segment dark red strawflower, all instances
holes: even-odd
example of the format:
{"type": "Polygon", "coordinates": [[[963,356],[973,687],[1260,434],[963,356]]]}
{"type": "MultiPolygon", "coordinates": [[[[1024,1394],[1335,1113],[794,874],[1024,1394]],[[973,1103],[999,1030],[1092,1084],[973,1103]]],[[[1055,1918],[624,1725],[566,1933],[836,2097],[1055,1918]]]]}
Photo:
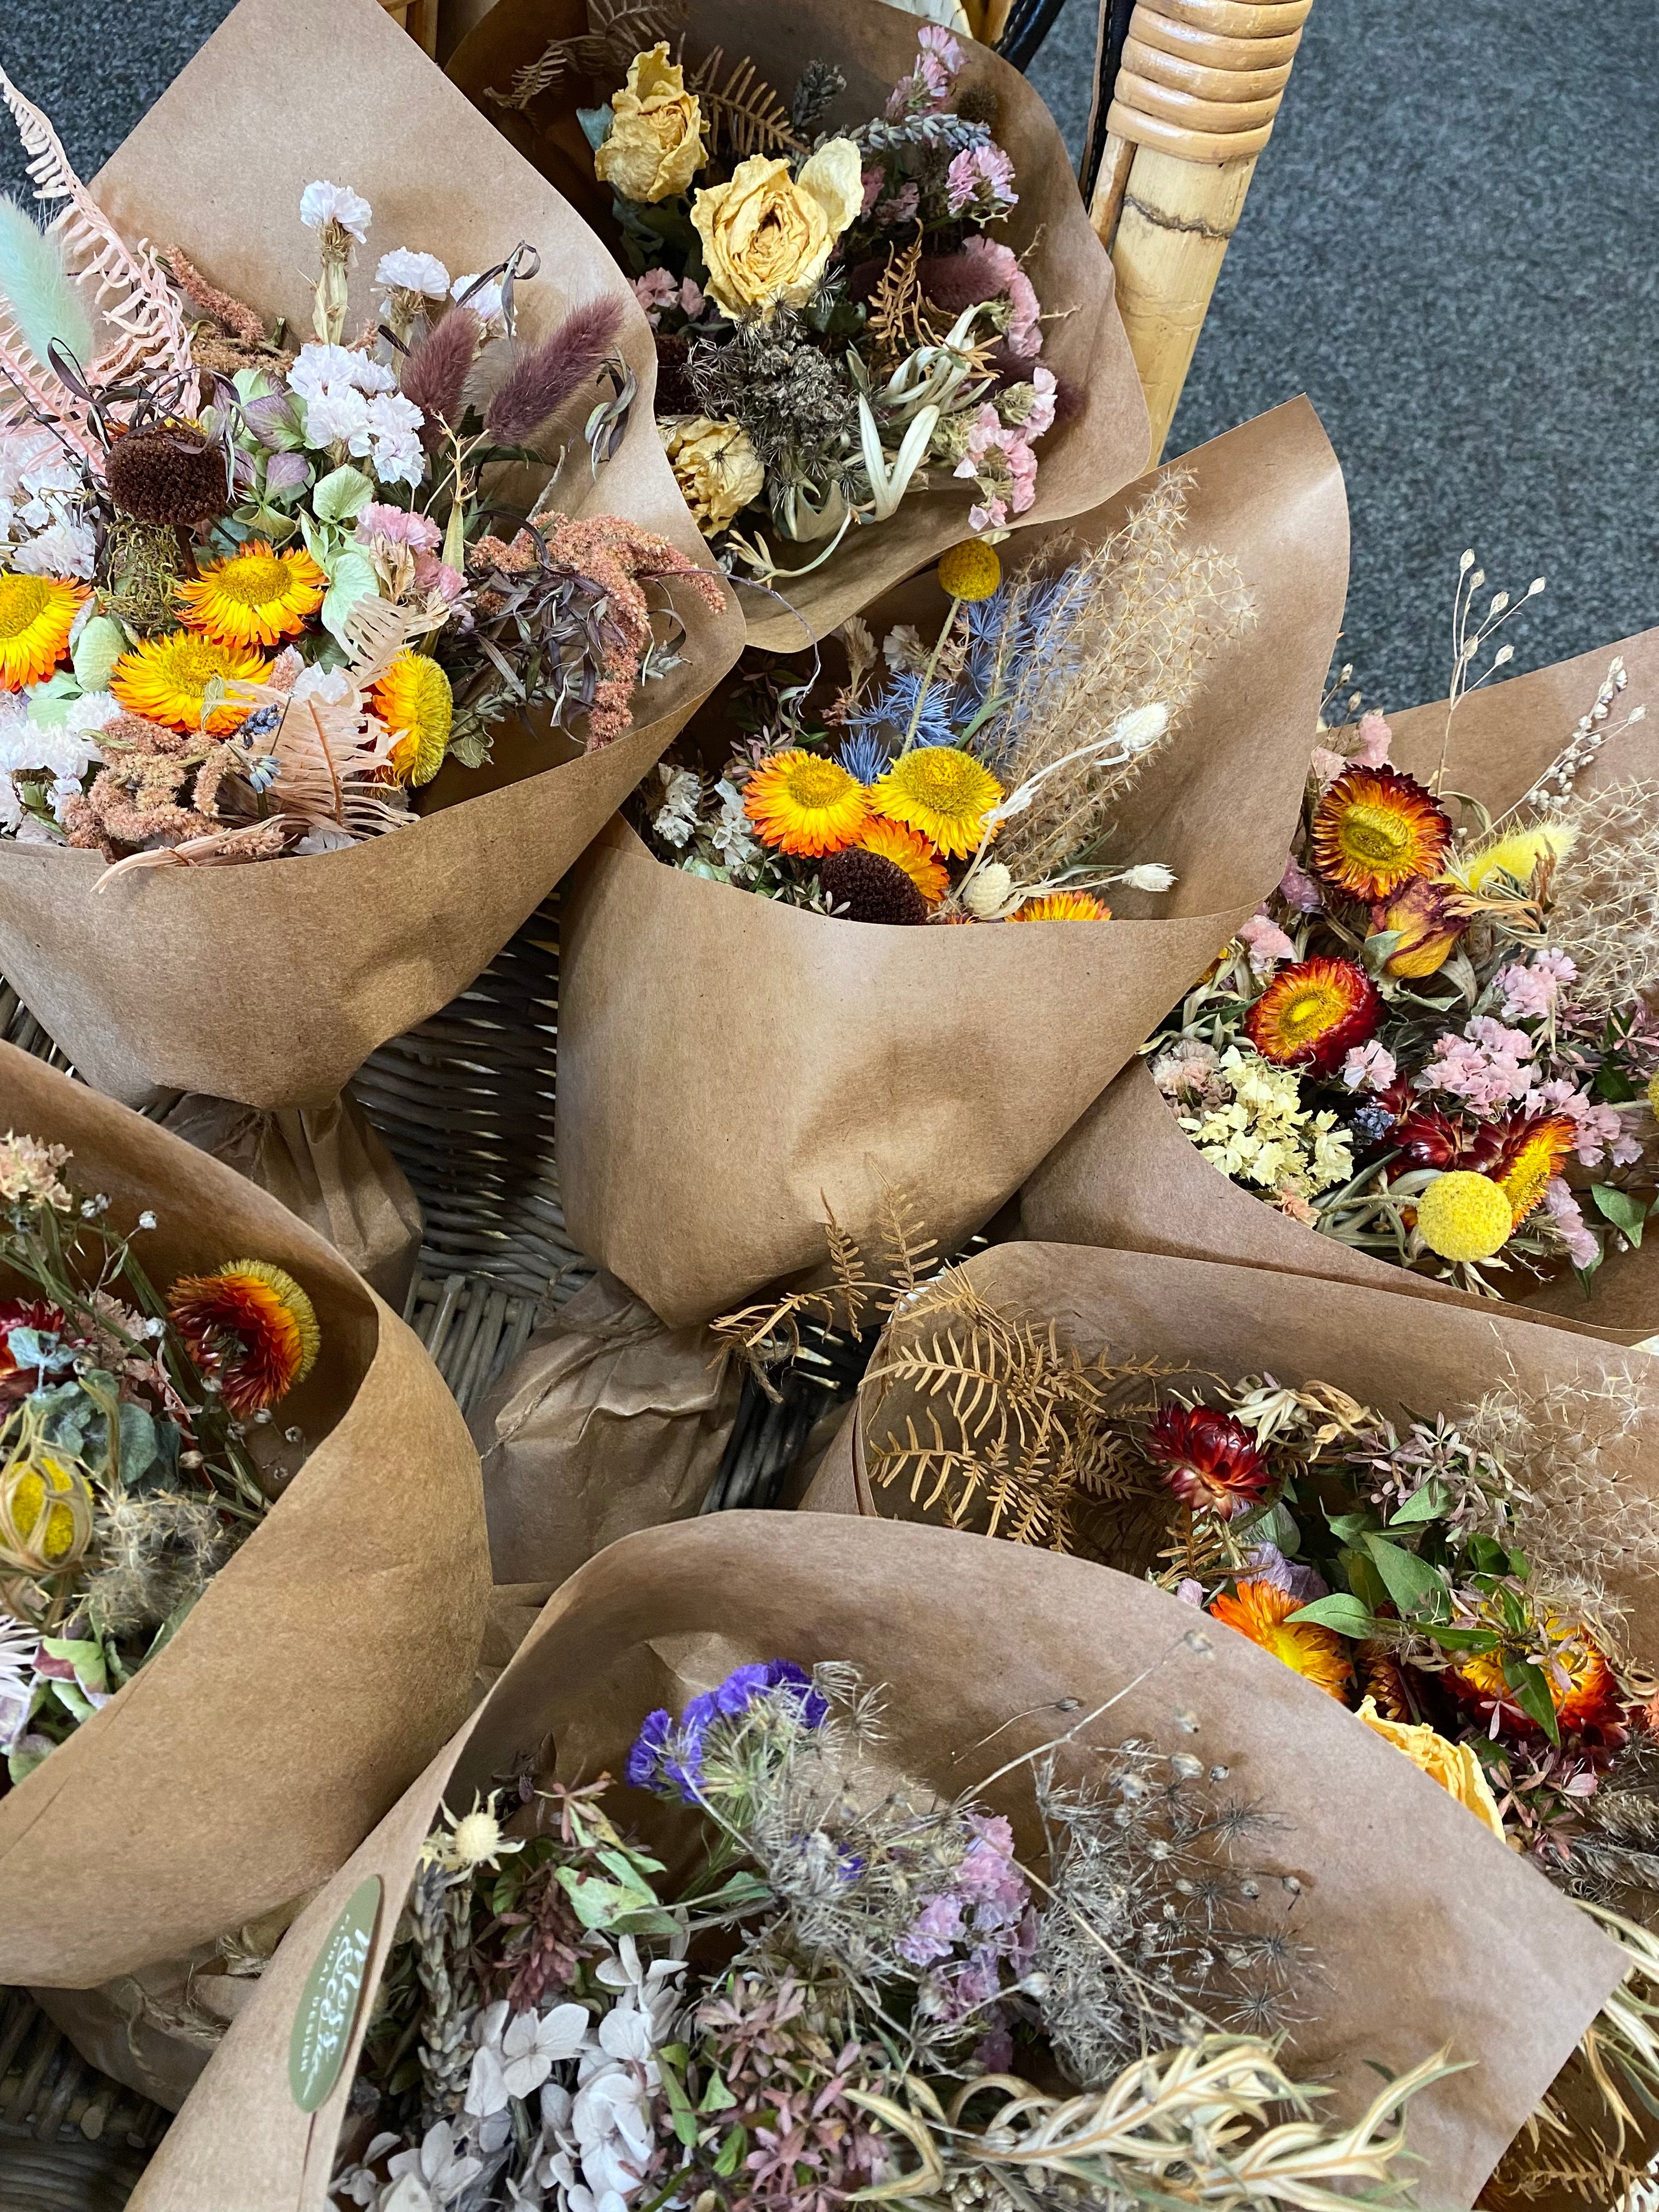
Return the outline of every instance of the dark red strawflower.
{"type": "Polygon", "coordinates": [[[1413,1166],[1444,1169],[1454,1165],[1477,1172],[1486,1172],[1503,1148],[1503,1125],[1467,1123],[1434,1107],[1419,1107],[1404,1115],[1391,1139],[1413,1166]]]}
{"type": "Polygon", "coordinates": [[[1271,1478],[1267,1460],[1243,1422],[1208,1407],[1173,1405],[1161,1409],[1148,1429],[1146,1449],[1177,1498],[1191,1509],[1207,1509],[1224,1520],[1256,1505],[1267,1492],[1271,1478]]]}
{"type": "Polygon", "coordinates": [[[58,1307],[46,1300],[0,1299],[0,1400],[26,1397],[36,1386],[40,1377],[34,1369],[20,1367],[10,1350],[9,1334],[13,1329],[27,1328],[44,1334],[63,1334],[68,1326],[65,1316],[58,1307]]]}

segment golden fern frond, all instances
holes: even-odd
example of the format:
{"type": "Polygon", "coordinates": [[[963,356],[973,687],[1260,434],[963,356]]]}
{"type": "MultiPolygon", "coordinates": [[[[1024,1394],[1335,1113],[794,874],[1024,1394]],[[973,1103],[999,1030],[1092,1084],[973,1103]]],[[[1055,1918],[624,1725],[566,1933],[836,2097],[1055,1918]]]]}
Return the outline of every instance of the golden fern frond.
{"type": "Polygon", "coordinates": [[[742,1358],[764,1394],[775,1402],[781,1402],[781,1395],[770,1378],[769,1368],[793,1361],[800,1352],[799,1316],[817,1310],[834,1323],[833,1304],[821,1291],[792,1291],[772,1302],[754,1304],[715,1319],[709,1326],[718,1347],[714,1364],[718,1364],[734,1352],[742,1358]]]}
{"type": "Polygon", "coordinates": [[[879,372],[886,374],[921,346],[937,343],[942,333],[933,326],[919,280],[923,243],[920,235],[905,248],[890,247],[886,266],[871,299],[866,328],[879,372]]]}
{"type": "Polygon", "coordinates": [[[927,1232],[925,1222],[908,1193],[884,1184],[880,1200],[879,1226],[882,1255],[890,1286],[888,1310],[915,1291],[922,1278],[938,1267],[937,1240],[927,1232]]]}
{"type": "Polygon", "coordinates": [[[97,307],[117,336],[95,365],[102,380],[112,382],[140,375],[156,380],[186,374],[192,368],[188,327],[180,307],[146,240],[131,250],[82,184],[46,115],[24,97],[0,69],[0,93],[17,126],[36,200],[64,203],[53,224],[68,267],[77,283],[91,285],[97,307]]]}
{"type": "Polygon", "coordinates": [[[708,146],[711,157],[724,145],[740,158],[757,154],[779,155],[805,150],[805,143],[794,131],[788,108],[749,58],[737,61],[722,83],[719,75],[725,58],[723,49],[717,47],[686,76],[687,87],[696,94],[708,129],[708,146]]]}
{"type": "Polygon", "coordinates": [[[830,1262],[846,1328],[854,1335],[862,1335],[860,1322],[864,1313],[877,1296],[878,1286],[866,1275],[862,1252],[855,1239],[838,1224],[826,1195],[821,1193],[830,1262]]]}
{"type": "Polygon", "coordinates": [[[597,79],[624,76],[635,56],[660,42],[672,42],[682,33],[690,17],[686,0],[588,0],[589,31],[571,38],[552,40],[536,60],[515,70],[506,92],[491,88],[484,96],[501,107],[522,111],[540,94],[557,87],[569,69],[597,79]]]}

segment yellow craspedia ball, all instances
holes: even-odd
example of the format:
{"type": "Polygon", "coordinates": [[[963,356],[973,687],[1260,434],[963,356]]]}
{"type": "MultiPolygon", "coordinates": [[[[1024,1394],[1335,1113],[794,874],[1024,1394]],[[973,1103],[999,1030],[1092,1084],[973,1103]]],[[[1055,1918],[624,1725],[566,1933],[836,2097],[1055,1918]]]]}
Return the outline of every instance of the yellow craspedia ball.
{"type": "Polygon", "coordinates": [[[1646,1091],[1646,1095],[1650,1109],[1659,1118],[1659,1072],[1650,1079],[1646,1091]]]}
{"type": "Polygon", "coordinates": [[[995,593],[1001,579],[1000,562],[994,548],[981,540],[969,539],[952,547],[940,558],[936,570],[940,588],[955,599],[973,603],[988,598],[995,593]]]}
{"type": "Polygon", "coordinates": [[[1490,1258],[1507,1242],[1514,1224],[1510,1198],[1498,1183],[1485,1175],[1468,1170],[1452,1170],[1440,1175],[1425,1191],[1418,1202],[1418,1226],[1429,1249],[1453,1262],[1471,1262],[1490,1258]]]}

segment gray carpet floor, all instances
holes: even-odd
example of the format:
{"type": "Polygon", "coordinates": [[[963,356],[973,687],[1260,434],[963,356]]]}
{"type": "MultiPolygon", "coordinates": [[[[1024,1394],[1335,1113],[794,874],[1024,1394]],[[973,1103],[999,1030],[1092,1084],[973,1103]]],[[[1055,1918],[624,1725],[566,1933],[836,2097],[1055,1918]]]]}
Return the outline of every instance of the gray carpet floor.
{"type": "MultiPolygon", "coordinates": [[[[1659,416],[1650,102],[1659,72],[1659,9],[1651,0],[1599,0],[1589,9],[1516,9],[1510,0],[1316,0],[1282,113],[1225,267],[1170,443],[1179,452],[1304,389],[1317,405],[1346,469],[1353,520],[1353,577],[1344,649],[1370,702],[1401,707],[1444,694],[1451,592],[1460,551],[1473,544],[1493,581],[1519,588],[1542,572],[1549,590],[1513,628],[1516,671],[1584,651],[1659,621],[1653,470],[1659,416]]],[[[227,10],[222,0],[9,0],[0,31],[0,64],[53,116],[73,159],[89,174],[227,10]]],[[[1096,0],[1071,0],[1032,71],[1073,145],[1081,141],[1093,64],[1096,0]]],[[[0,190],[23,183],[13,146],[0,147],[0,190]]],[[[273,129],[283,100],[303,94],[273,87],[273,129]]]]}

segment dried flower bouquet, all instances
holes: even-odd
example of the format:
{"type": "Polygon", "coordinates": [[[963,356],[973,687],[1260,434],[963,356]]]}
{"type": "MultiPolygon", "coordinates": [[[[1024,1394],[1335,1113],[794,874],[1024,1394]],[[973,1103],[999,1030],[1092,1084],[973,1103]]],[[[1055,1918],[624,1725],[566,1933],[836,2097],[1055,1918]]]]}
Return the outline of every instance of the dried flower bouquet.
{"type": "Polygon", "coordinates": [[[0,1048],[1,1184],[0,1733],[9,1765],[0,1786],[0,1978],[80,1990],[185,1953],[285,1907],[331,1873],[460,1717],[482,1628],[488,1570],[477,1470],[459,1413],[413,1336],[317,1237],[228,1168],[25,1054],[0,1048]]]}
{"type": "Polygon", "coordinates": [[[785,24],[716,0],[616,7],[496,8],[449,66],[487,112],[608,230],[656,331],[659,428],[689,507],[729,572],[763,588],[744,594],[754,641],[786,649],[834,624],[964,535],[1054,518],[1095,504],[1145,465],[1145,422],[1100,254],[1051,119],[1015,72],[949,28],[863,3],[793,10],[785,24]]]}
{"type": "MultiPolygon", "coordinates": [[[[1652,1566],[1659,1558],[1659,1499],[1648,1470],[1659,1413],[1644,1354],[1601,1351],[1533,1322],[1508,1321],[1495,1348],[1489,1322],[1346,1285],[1285,1280],[1263,1306],[1259,1274],[1191,1261],[1030,1244],[1000,1248],[941,1274],[900,1302],[872,1364],[836,1468],[807,1503],[921,1519],[1082,1557],[1146,1577],[1293,1671],[1407,1759],[1559,1889],[1617,1923],[1650,1984],[1659,1911],[1659,1734],[1654,1709],[1652,1566]]],[[[1563,2118],[1564,2082],[1549,2120],[1514,2146],[1500,2178],[1528,2197],[1568,2149],[1640,2170],[1633,2118],[1659,2084],[1651,2012],[1642,2033],[1602,2025],[1610,2078],[1601,2109],[1563,2118]]],[[[1580,2087],[1595,2071],[1588,2049],[1572,2072],[1580,2087]]]]}
{"type": "Polygon", "coordinates": [[[1506,1304],[1632,1343],[1650,1335],[1659,1312],[1643,1229],[1656,1189],[1650,891],[1656,753],[1644,707],[1659,672],[1652,635],[1486,689],[1463,679],[1449,702],[1322,730],[1293,853],[1279,889],[1024,1189],[1022,1223],[1036,1237],[1188,1253],[1375,1285],[1443,1303],[1506,1304]],[[1378,872],[1403,870],[1398,883],[1373,899],[1378,872]],[[1370,860],[1342,852],[1370,837],[1370,860]]]}
{"type": "Polygon", "coordinates": [[[73,278],[95,249],[116,274],[57,286],[52,298],[93,324],[90,367],[40,330],[43,359],[9,323],[8,358],[31,385],[5,409],[36,444],[55,434],[62,469],[8,495],[3,588],[73,600],[72,635],[9,701],[10,763],[33,793],[15,837],[0,838],[0,968],[88,1078],[136,1103],[186,1091],[260,1109],[325,1108],[378,1043],[427,1018],[473,978],[538,903],[736,653],[741,622],[684,512],[649,414],[655,369],[647,323],[604,247],[368,0],[243,0],[89,187],[75,185],[48,147],[41,177],[71,194],[76,214],[46,242],[21,220],[5,234],[38,268],[60,240],[73,278]],[[82,793],[35,753],[43,721],[54,746],[88,714],[131,736],[137,750],[79,758],[82,793]],[[269,85],[281,74],[312,86],[260,162],[226,165],[224,147],[267,138],[269,85]],[[135,460],[156,476],[197,473],[199,520],[164,520],[135,460]],[[132,600],[119,562],[142,541],[152,592],[132,600]],[[191,866],[276,848],[282,866],[191,866]],[[234,994],[203,992],[207,946],[234,994]],[[173,658],[203,678],[196,692],[163,681],[173,658]],[[108,318],[143,314],[143,346],[108,318]],[[58,811],[86,851],[52,843],[58,811]],[[185,246],[167,267],[143,240],[185,246]],[[109,872],[99,837],[131,862],[109,872]]]}
{"type": "Polygon", "coordinates": [[[934,1530],[756,1514],[635,1534],[588,1563],[548,1607],[472,1722],[290,1934],[161,2149],[136,2203],[204,2212],[234,2173],[244,2212],[291,2202],[305,2160],[339,2207],[479,2212],[491,2205],[815,2207],[872,2191],[910,2203],[1176,2201],[1249,2182],[1262,2205],[1401,2200],[1465,2205],[1628,1961],[1434,1791],[1407,1841],[1395,1820],[1424,1787],[1411,1768],[1293,1675],[1157,1591],[1115,1577],[1125,1601],[1103,1620],[1083,1602],[1102,1570],[934,1530]],[[1431,1895],[1508,1911],[1535,1890],[1540,1905],[1523,1940],[1489,1957],[1462,1917],[1438,1917],[1431,1895]],[[959,1625],[993,1608],[1006,1643],[993,1668],[968,1656],[959,1625]],[[301,1994],[322,1955],[343,1966],[326,2020],[301,1994]],[[1378,1952],[1379,1912],[1398,1937],[1378,1952]]]}
{"type": "Polygon", "coordinates": [[[1310,410],[1296,404],[1241,428],[1065,529],[1026,533],[1000,582],[997,553],[972,543],[874,606],[844,634],[846,673],[819,683],[812,663],[759,665],[700,714],[671,764],[647,779],[635,817],[649,842],[617,832],[594,847],[573,882],[562,954],[561,1177],[571,1234],[671,1323],[705,1319],[818,1260],[823,1200],[859,1236],[882,1180],[906,1189],[947,1249],[985,1220],[1138,1045],[1158,995],[1194,944],[1201,966],[1277,866],[1302,770],[1294,719],[1317,694],[1346,565],[1340,477],[1310,410]],[[690,998],[708,991],[713,1019],[689,1021],[690,998]],[[734,1174],[733,1115],[741,1116],[744,1166],[734,1174]]]}

